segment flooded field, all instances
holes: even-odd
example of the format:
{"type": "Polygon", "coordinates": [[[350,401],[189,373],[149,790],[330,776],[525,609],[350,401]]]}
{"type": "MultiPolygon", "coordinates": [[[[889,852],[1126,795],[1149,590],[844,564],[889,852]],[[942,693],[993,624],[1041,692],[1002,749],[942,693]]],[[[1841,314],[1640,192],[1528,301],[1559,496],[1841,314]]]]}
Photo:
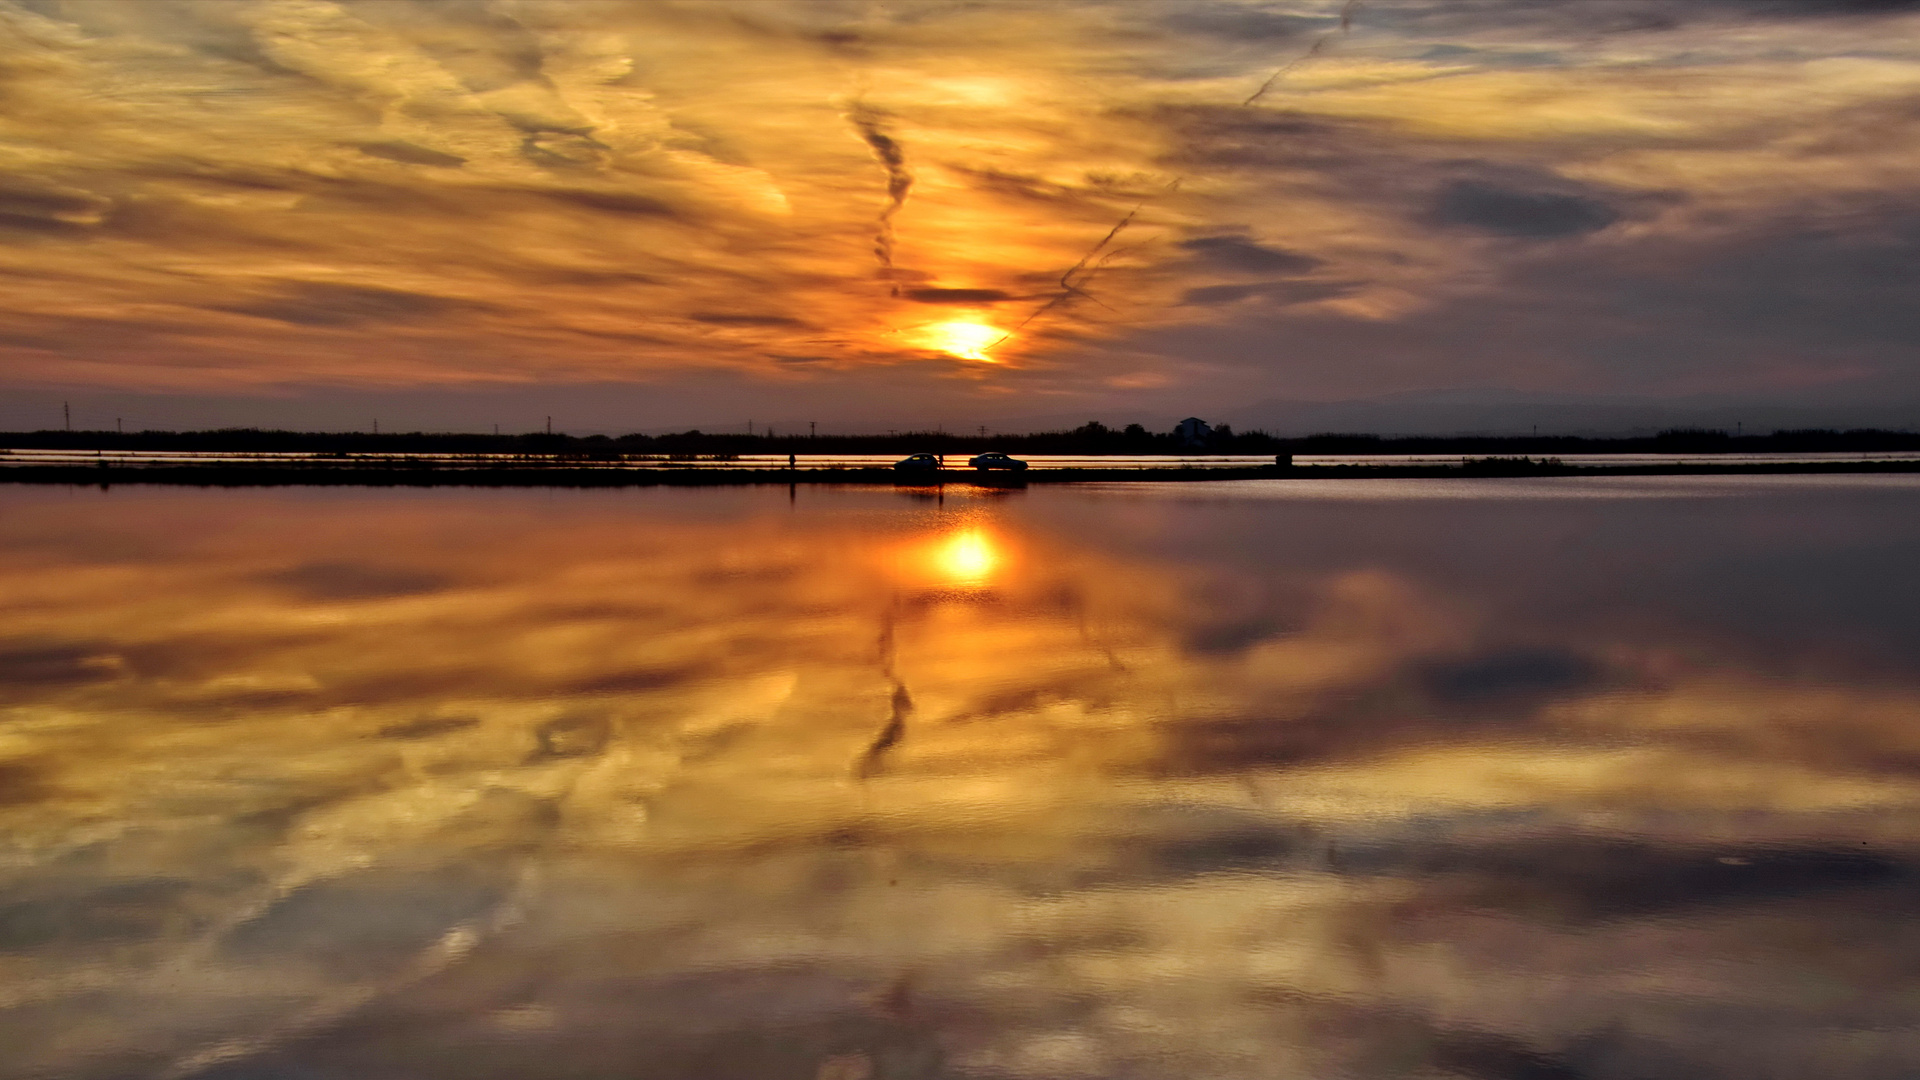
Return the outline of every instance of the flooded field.
{"type": "Polygon", "coordinates": [[[0,489],[0,1078],[314,1080],[1445,1077],[1517,1080],[1908,1078],[1920,1070],[1920,477],[1270,481],[928,491],[767,487],[596,491],[0,489]]]}

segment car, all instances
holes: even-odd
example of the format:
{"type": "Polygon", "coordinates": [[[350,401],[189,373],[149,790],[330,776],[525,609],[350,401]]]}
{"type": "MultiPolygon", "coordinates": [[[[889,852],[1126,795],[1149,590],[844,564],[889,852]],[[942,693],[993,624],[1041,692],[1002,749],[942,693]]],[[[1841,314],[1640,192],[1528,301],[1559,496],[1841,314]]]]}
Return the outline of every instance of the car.
{"type": "Polygon", "coordinates": [[[929,453],[916,453],[894,464],[892,469],[902,472],[938,471],[942,466],[939,456],[929,453]]]}
{"type": "Polygon", "coordinates": [[[969,459],[969,465],[978,470],[984,471],[997,469],[1019,471],[1029,468],[1028,462],[1012,458],[1001,452],[987,452],[969,459]]]}

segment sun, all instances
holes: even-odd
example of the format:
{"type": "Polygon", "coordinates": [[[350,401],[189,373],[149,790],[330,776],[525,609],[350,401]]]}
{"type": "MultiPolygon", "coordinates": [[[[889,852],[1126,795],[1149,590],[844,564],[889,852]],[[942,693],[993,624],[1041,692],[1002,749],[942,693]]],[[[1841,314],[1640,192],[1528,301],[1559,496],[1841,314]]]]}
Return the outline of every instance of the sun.
{"type": "Polygon", "coordinates": [[[925,338],[928,344],[957,358],[987,362],[997,362],[986,352],[1007,335],[994,327],[980,323],[965,321],[948,321],[927,327],[925,338]]]}

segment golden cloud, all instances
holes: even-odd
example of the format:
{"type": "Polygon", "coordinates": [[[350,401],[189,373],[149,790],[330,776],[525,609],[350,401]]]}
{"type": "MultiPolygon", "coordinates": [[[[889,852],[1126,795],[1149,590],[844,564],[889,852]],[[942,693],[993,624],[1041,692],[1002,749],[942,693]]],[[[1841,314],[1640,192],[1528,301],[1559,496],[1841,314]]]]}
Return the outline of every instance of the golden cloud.
{"type": "Polygon", "coordinates": [[[797,379],[810,369],[936,361],[979,377],[982,354],[1010,366],[1094,363],[1100,346],[1143,328],[1219,320],[1247,307],[1386,321],[1494,283],[1517,238],[1575,243],[1709,232],[1824,200],[1886,196],[1914,166],[1910,140],[1848,137],[1910,97],[1920,73],[1902,17],[1709,25],[1598,35],[1579,22],[1503,21],[1499,4],[1464,22],[1423,4],[1358,11],[1342,32],[1340,4],[914,4],[877,7],[765,3],[402,2],[104,0],[0,6],[8,100],[0,162],[0,333],[15,383],[194,389],[624,380],[715,368],[797,379]],[[958,321],[993,329],[991,348],[946,349],[927,328],[958,321]]]}

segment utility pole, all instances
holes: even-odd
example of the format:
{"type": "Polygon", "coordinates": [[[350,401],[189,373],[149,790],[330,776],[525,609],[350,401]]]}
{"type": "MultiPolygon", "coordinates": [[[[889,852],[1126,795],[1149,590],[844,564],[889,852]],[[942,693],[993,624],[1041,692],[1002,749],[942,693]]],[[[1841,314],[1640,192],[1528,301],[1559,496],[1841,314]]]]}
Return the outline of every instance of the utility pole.
{"type": "Polygon", "coordinates": [[[70,402],[63,401],[63,417],[64,429],[69,432],[71,431],[71,421],[70,402]]]}
{"type": "Polygon", "coordinates": [[[124,434],[124,431],[122,418],[116,418],[116,434],[124,434]]]}
{"type": "Polygon", "coordinates": [[[546,418],[546,434],[551,435],[552,433],[552,418],[549,414],[546,418]]]}
{"type": "Polygon", "coordinates": [[[813,421],[809,421],[809,427],[810,431],[809,436],[811,438],[817,437],[817,422],[813,421]]]}
{"type": "Polygon", "coordinates": [[[377,418],[374,418],[372,422],[372,432],[375,436],[379,434],[379,430],[377,418]]]}

